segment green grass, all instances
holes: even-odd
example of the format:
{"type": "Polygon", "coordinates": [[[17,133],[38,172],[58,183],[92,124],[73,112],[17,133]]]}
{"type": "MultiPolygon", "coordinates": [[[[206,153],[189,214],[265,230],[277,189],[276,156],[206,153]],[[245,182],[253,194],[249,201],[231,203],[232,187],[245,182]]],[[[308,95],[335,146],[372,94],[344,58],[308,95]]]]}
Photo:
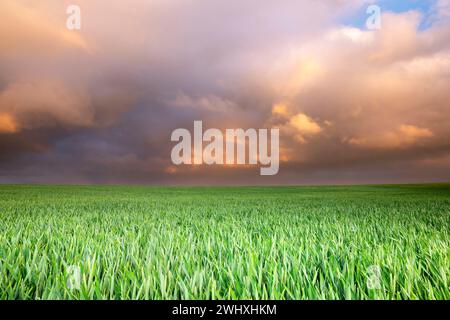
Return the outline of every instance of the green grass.
{"type": "Polygon", "coordinates": [[[86,186],[0,186],[0,299],[292,299],[450,299],[449,237],[450,207],[450,184],[435,185],[332,187],[276,187],[182,188],[86,186]],[[68,286],[69,275],[74,266],[80,268],[80,289],[68,286]],[[381,276],[378,289],[368,286],[368,280],[374,277],[371,266],[378,266],[381,276]]]}

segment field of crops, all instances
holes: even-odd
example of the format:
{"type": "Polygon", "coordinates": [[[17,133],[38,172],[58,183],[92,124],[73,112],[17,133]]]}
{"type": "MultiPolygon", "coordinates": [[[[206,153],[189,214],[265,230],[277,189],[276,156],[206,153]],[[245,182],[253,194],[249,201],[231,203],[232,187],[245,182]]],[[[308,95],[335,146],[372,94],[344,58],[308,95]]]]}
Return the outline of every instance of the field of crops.
{"type": "Polygon", "coordinates": [[[273,299],[450,299],[449,231],[450,221],[450,185],[435,185],[332,187],[263,187],[179,188],[104,186],[0,186],[0,299],[273,299]]]}

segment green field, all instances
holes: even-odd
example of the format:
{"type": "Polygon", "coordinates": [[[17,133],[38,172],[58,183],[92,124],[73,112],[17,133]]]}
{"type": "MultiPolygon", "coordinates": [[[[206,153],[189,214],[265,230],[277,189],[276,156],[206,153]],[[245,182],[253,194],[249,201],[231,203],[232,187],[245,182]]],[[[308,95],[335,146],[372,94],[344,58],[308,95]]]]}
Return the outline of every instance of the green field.
{"type": "Polygon", "coordinates": [[[347,299],[450,299],[449,229],[450,223],[450,184],[435,185],[329,187],[187,187],[181,188],[106,186],[0,186],[0,299],[347,299]]]}

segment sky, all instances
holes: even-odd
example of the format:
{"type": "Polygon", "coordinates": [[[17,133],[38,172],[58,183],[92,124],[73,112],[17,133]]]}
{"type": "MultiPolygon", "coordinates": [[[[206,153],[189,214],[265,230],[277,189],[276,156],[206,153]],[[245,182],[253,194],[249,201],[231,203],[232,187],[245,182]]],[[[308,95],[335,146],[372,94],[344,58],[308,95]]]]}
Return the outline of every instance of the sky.
{"type": "Polygon", "coordinates": [[[126,1],[110,0],[2,0],[0,4],[0,183],[211,185],[280,185],[450,182],[450,0],[370,1],[358,0],[284,1],[234,0],[130,0],[126,1]],[[171,160],[171,151],[175,144],[169,137],[176,128],[193,129],[194,120],[202,120],[204,128],[280,128],[280,169],[276,176],[260,176],[259,166],[187,165],[175,166],[171,160]],[[68,5],[78,5],[81,9],[81,30],[69,30],[66,26],[68,5]],[[367,7],[377,4],[381,10],[380,29],[367,28],[367,7]]]}

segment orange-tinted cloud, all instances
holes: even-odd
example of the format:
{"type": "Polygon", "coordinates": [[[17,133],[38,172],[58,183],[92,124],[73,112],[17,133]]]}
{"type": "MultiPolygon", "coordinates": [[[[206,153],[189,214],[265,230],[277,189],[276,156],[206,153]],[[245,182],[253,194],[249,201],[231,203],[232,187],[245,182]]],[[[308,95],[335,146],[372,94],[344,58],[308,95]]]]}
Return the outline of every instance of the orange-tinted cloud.
{"type": "Polygon", "coordinates": [[[277,61],[277,69],[270,79],[290,90],[276,90],[277,98],[284,102],[272,107],[270,123],[286,127],[297,128],[298,136],[291,129],[283,138],[289,150],[298,149],[297,161],[322,162],[333,149],[333,159],[338,162],[368,161],[381,158],[398,157],[402,153],[409,159],[424,157],[423,148],[447,149],[450,142],[450,127],[447,119],[450,114],[450,77],[450,32],[440,24],[423,31],[418,30],[421,17],[416,11],[402,14],[384,13],[381,31],[372,32],[350,27],[337,27],[323,32],[324,36],[299,47],[285,55],[282,68],[277,61]],[[313,61],[313,68],[304,62],[313,61]],[[309,134],[315,139],[308,139],[304,139],[309,134]]]}
{"type": "Polygon", "coordinates": [[[73,32],[65,29],[66,7],[71,1],[6,0],[0,3],[0,170],[11,182],[19,172],[45,180],[50,174],[67,171],[67,162],[72,164],[70,178],[80,177],[80,181],[174,181],[178,183],[236,181],[253,181],[251,168],[219,168],[171,169],[169,136],[172,130],[181,127],[192,129],[193,120],[203,120],[205,128],[257,128],[280,127],[281,165],[279,183],[309,183],[335,175],[338,182],[341,173],[349,170],[351,177],[370,178],[367,167],[379,178],[390,164],[389,178],[396,169],[404,170],[403,177],[409,177],[408,169],[425,162],[431,177],[446,177],[443,162],[450,153],[450,32],[448,14],[448,0],[438,0],[431,16],[424,18],[419,12],[383,13],[381,30],[371,31],[338,23],[340,13],[354,13],[363,8],[360,0],[342,1],[243,1],[224,0],[200,2],[144,1],[77,1],[82,10],[82,30],[73,32]],[[430,26],[424,30],[418,26],[427,18],[430,26]],[[71,163],[75,157],[80,163],[71,163]]]}
{"type": "Polygon", "coordinates": [[[18,126],[17,124],[11,115],[4,113],[0,113],[0,133],[13,133],[17,132],[18,128],[18,126]]]}
{"type": "Polygon", "coordinates": [[[2,18],[0,32],[0,56],[19,55],[25,54],[32,48],[32,55],[38,55],[57,54],[63,50],[68,49],[77,49],[89,52],[92,50],[81,33],[69,31],[65,26],[65,15],[51,15],[59,9],[64,11],[64,1],[57,5],[46,1],[39,3],[34,3],[30,1],[11,1],[7,0],[0,3],[0,10],[2,18]]]}
{"type": "Polygon", "coordinates": [[[34,82],[36,83],[18,83],[10,85],[0,94],[0,112],[4,112],[9,114],[13,114],[17,122],[15,129],[18,130],[23,128],[30,129],[37,128],[43,126],[54,126],[55,123],[73,126],[89,126],[93,124],[94,120],[94,112],[92,108],[89,96],[83,92],[76,92],[74,89],[65,87],[62,83],[34,82]]]}
{"type": "Polygon", "coordinates": [[[411,125],[402,125],[395,130],[390,131],[383,133],[374,135],[369,137],[357,138],[350,138],[349,143],[360,147],[367,148],[372,148],[393,149],[397,148],[402,149],[407,148],[419,143],[426,141],[425,138],[429,138],[433,137],[432,131],[426,128],[421,128],[411,125]]]}

